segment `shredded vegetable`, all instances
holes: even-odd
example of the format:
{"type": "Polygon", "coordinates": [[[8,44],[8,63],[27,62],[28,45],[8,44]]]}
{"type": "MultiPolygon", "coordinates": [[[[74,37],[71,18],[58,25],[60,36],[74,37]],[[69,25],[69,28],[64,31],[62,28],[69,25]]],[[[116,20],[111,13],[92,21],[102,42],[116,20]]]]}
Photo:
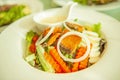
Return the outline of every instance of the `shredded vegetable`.
{"type": "MultiPolygon", "coordinates": [[[[75,58],[79,58],[79,57],[83,56],[86,50],[86,48],[84,47],[80,47],[78,50],[77,54],[76,54],[75,58]]],[[[73,63],[72,72],[74,72],[79,70],[79,68],[80,62],[75,62],[73,63]]],[[[81,60],[81,62],[82,62],[82,61],[81,60]]]]}
{"type": "Polygon", "coordinates": [[[62,73],[62,70],[59,64],[53,59],[51,55],[45,52],[44,55],[46,60],[52,65],[55,70],[56,73],[62,73]]]}
{"type": "Polygon", "coordinates": [[[43,54],[45,53],[44,48],[43,50],[42,46],[38,45],[40,46],[37,46],[38,57],[41,64],[43,68],[46,72],[55,72],[54,69],[53,69],[51,64],[47,62],[43,54]]]}
{"type": "Polygon", "coordinates": [[[41,40],[41,38],[38,38],[37,43],[36,41],[36,45],[38,45],[44,42],[52,33],[54,29],[54,27],[52,27],[46,36],[41,40]]]}
{"type": "Polygon", "coordinates": [[[26,35],[26,50],[24,58],[30,65],[36,68],[46,72],[57,73],[66,73],[75,72],[86,68],[92,65],[98,61],[99,60],[102,53],[105,48],[106,41],[104,37],[102,36],[101,29],[101,25],[100,23],[92,25],[89,26],[89,31],[82,23],[82,25],[75,20],[75,22],[73,21],[68,22],[70,21],[63,22],[63,25],[54,27],[49,27],[42,31],[41,34],[36,33],[38,32],[29,31],[26,35]]]}
{"type": "Polygon", "coordinates": [[[90,43],[88,39],[86,38],[84,34],[77,32],[73,31],[75,32],[69,32],[63,35],[59,40],[57,45],[57,49],[59,54],[65,61],[74,62],[78,62],[83,60],[89,55],[90,49],[90,43]],[[67,58],[61,53],[60,48],[60,44],[62,40],[63,39],[67,36],[69,35],[76,35],[83,38],[86,42],[87,48],[86,52],[85,53],[82,57],[75,59],[71,59],[67,58]]]}
{"type": "Polygon", "coordinates": [[[58,62],[64,72],[70,72],[70,69],[69,68],[60,56],[55,48],[52,48],[50,51],[51,56],[57,61],[57,64],[58,62]]]}

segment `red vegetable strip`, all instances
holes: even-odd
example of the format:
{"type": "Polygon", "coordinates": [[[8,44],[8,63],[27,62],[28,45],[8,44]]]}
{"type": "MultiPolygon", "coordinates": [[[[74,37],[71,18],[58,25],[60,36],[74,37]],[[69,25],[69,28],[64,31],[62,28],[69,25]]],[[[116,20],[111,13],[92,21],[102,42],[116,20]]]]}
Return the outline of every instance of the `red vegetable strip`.
{"type": "Polygon", "coordinates": [[[34,35],[32,39],[32,42],[35,43],[36,43],[37,39],[38,41],[39,36],[38,35],[34,35]]]}
{"type": "Polygon", "coordinates": [[[35,44],[39,37],[37,34],[35,35],[34,35],[32,39],[32,43],[30,45],[29,50],[33,53],[37,52],[36,51],[36,47],[35,44]]]}
{"type": "Polygon", "coordinates": [[[36,51],[36,47],[34,43],[32,43],[29,48],[29,50],[33,53],[37,52],[36,51]]]}
{"type": "MultiPolygon", "coordinates": [[[[79,58],[79,57],[83,56],[84,52],[85,54],[86,48],[84,47],[80,47],[77,53],[75,58],[79,58]]],[[[72,70],[71,68],[72,72],[78,71],[79,62],[74,62],[73,65],[72,70]]]]}
{"type": "Polygon", "coordinates": [[[60,66],[51,56],[50,54],[49,56],[49,54],[45,52],[44,55],[46,60],[51,64],[54,69],[55,69],[56,73],[61,73],[62,71],[62,70],[60,66]]]}
{"type": "Polygon", "coordinates": [[[52,48],[50,51],[51,56],[54,58],[61,67],[63,71],[67,73],[70,72],[71,72],[69,68],[63,60],[59,55],[59,54],[55,48],[52,48]]]}

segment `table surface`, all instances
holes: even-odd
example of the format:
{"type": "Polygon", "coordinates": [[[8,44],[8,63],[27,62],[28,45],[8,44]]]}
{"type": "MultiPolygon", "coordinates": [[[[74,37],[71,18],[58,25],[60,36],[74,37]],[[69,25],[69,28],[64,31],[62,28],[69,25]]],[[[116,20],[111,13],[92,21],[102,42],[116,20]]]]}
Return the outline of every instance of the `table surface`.
{"type": "MultiPolygon", "coordinates": [[[[99,12],[106,14],[120,21],[120,6],[119,8],[113,9],[112,10],[100,11],[99,12]]],[[[55,5],[55,2],[54,4],[52,0],[39,0],[43,3],[44,7],[44,10],[57,7],[59,6],[55,5]]]]}

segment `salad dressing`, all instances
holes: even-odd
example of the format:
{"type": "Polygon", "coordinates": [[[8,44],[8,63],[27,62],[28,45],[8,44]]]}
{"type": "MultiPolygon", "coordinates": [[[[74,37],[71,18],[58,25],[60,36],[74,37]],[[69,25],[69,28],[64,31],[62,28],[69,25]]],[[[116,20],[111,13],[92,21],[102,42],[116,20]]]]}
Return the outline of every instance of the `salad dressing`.
{"type": "Polygon", "coordinates": [[[48,23],[49,24],[61,22],[65,20],[66,20],[67,17],[65,16],[53,16],[45,18],[40,21],[42,23],[48,23]]]}

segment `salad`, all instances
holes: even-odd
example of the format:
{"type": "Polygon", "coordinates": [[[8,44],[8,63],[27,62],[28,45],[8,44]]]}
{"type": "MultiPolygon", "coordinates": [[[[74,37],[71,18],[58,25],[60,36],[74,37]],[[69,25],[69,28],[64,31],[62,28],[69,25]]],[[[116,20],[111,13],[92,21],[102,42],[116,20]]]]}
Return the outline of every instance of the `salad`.
{"type": "Polygon", "coordinates": [[[118,1],[116,0],[74,0],[72,1],[77,2],[84,5],[93,5],[91,4],[99,5],[106,4],[114,1],[118,1]]]}
{"type": "Polygon", "coordinates": [[[22,5],[18,4],[20,5],[14,4],[7,4],[5,5],[0,6],[0,27],[6,25],[7,25],[17,20],[22,17],[27,15],[31,13],[30,9],[28,9],[30,8],[25,5],[24,5],[20,4],[22,5]]]}
{"type": "Polygon", "coordinates": [[[105,48],[106,42],[105,38],[101,31],[101,25],[100,23],[94,24],[89,24],[79,23],[81,22],[77,19],[73,20],[63,22],[63,25],[54,27],[50,27],[46,28],[43,32],[40,32],[38,33],[31,30],[26,34],[26,51],[24,55],[24,57],[25,61],[29,63],[32,66],[36,68],[46,72],[57,73],[67,73],[79,71],[84,69],[92,65],[98,61],[101,57],[103,53],[105,48]]]}

